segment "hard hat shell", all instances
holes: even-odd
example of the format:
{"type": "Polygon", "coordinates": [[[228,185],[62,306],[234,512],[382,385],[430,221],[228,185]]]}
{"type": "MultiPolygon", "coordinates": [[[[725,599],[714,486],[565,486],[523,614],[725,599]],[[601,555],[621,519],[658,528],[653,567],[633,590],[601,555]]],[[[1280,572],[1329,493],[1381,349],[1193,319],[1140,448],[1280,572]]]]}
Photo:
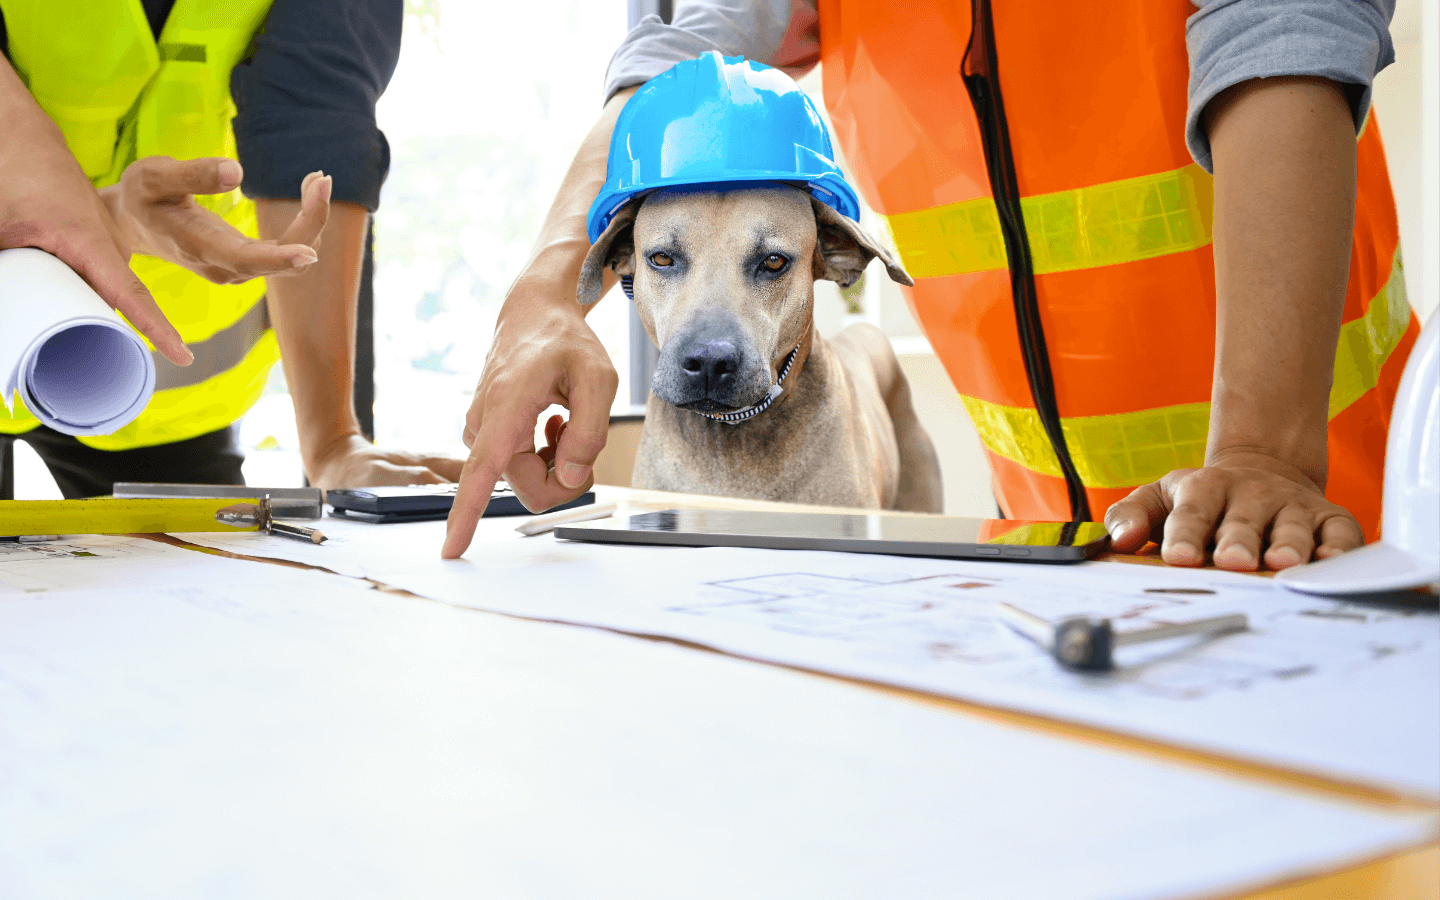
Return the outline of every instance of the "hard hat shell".
{"type": "Polygon", "coordinates": [[[592,243],[602,234],[615,212],[637,195],[655,188],[764,181],[799,182],[816,198],[852,219],[859,220],[859,199],[834,162],[830,136],[812,100],[782,71],[739,57],[723,57],[715,50],[693,60],[683,61],[646,83],[626,104],[617,120],[610,147],[606,183],[588,211],[587,232],[592,243]]]}

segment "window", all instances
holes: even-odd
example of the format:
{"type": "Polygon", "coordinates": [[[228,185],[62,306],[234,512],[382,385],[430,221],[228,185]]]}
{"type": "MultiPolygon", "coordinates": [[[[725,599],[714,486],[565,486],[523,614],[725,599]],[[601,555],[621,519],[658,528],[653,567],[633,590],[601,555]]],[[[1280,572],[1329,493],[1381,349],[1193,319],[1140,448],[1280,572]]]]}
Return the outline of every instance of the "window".
{"type": "MultiPolygon", "coordinates": [[[[417,4],[412,0],[399,67],[379,107],[380,122],[392,149],[391,169],[376,219],[375,328],[377,444],[464,451],[460,439],[470,399],[482,370],[497,316],[508,289],[526,259],[567,166],[600,110],[606,65],[626,31],[624,4],[566,0],[547,3],[541,18],[532,4],[443,3],[417,4]]],[[[609,297],[588,316],[622,374],[628,357],[627,304],[609,297]]]]}

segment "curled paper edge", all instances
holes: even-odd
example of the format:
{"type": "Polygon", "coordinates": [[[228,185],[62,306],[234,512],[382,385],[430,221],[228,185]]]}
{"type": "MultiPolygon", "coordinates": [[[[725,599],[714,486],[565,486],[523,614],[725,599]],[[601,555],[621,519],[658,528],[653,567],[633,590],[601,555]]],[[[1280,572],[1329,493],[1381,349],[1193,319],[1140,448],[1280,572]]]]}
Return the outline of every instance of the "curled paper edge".
{"type": "Polygon", "coordinates": [[[83,281],[69,266],[47,252],[33,248],[0,249],[0,304],[10,335],[0,335],[0,366],[8,355],[13,361],[4,384],[4,405],[12,417],[15,409],[13,398],[17,393],[29,411],[47,427],[74,436],[111,434],[138,418],[153,396],[156,376],[153,358],[142,338],[83,281]],[[100,326],[124,336],[136,348],[143,367],[141,390],[120,410],[79,426],[59,417],[32,396],[28,382],[40,350],[50,340],[77,326],[100,326]],[[35,303],[37,292],[45,297],[47,303],[35,303]]]}

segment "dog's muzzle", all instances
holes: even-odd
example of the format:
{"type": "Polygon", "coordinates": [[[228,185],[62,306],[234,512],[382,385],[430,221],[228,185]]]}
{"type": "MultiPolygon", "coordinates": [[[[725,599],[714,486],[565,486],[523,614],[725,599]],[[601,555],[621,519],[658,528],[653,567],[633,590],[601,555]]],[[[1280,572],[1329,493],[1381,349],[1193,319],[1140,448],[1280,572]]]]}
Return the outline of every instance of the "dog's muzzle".
{"type": "Polygon", "coordinates": [[[784,360],[776,382],[772,384],[763,400],[751,406],[721,414],[702,412],[700,414],[710,419],[728,424],[738,424],[748,420],[766,411],[773,402],[783,393],[785,380],[798,354],[801,344],[797,344],[784,360]]]}
{"type": "Polygon", "coordinates": [[[774,378],[770,362],[757,353],[733,316],[723,311],[717,311],[687,325],[683,331],[667,340],[661,351],[652,385],[653,392],[661,400],[688,411],[710,414],[727,414],[762,401],[774,378]]]}

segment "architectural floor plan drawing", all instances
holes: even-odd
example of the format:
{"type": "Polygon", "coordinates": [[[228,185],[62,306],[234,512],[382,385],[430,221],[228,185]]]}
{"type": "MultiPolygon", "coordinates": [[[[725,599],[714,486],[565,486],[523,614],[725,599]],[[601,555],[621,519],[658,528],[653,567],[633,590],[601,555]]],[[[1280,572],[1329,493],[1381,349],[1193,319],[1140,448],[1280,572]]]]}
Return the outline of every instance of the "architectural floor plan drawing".
{"type": "Polygon", "coordinates": [[[151,557],[150,547],[161,548],[161,552],[184,553],[152,541],[142,541],[137,546],[135,538],[115,537],[89,537],[72,541],[57,541],[32,543],[0,542],[0,597],[15,594],[38,593],[56,589],[86,586],[109,574],[109,569],[102,571],[86,563],[93,560],[135,560],[151,557]],[[137,555],[137,550],[145,551],[144,555],[137,555]]]}
{"type": "Polygon", "coordinates": [[[1175,700],[1194,700],[1224,691],[1245,690],[1267,682],[1350,672],[1395,655],[1433,649],[1437,635],[1413,629],[1423,614],[1416,610],[1317,601],[1310,607],[1278,602],[1267,589],[1249,603],[1250,631],[1205,639],[1183,639],[1121,653],[1117,671],[1100,677],[1061,672],[1041,650],[1002,624],[994,614],[996,601],[1005,600],[1047,618],[1084,613],[1110,618],[1118,630],[1196,618],[1236,608],[1231,593],[1221,598],[1214,589],[1162,587],[1110,593],[1069,590],[1054,584],[1042,592],[1008,585],[1006,579],[959,573],[908,578],[890,572],[845,576],[793,573],[710,581],[694,601],[671,607],[671,611],[750,624],[801,636],[846,641],[861,655],[921,667],[979,667],[1008,681],[1044,685],[1059,681],[1086,683],[1088,690],[1103,695],[1135,692],[1175,700]]]}
{"type": "Polygon", "coordinates": [[[947,560],[809,551],[621,546],[518,537],[505,520],[482,520],[473,551],[460,561],[437,560],[445,522],[374,526],[331,519],[324,524],[334,540],[318,546],[248,534],[185,534],[185,540],[234,552],[303,562],[354,577],[366,577],[442,602],[505,614],[679,640],[743,657],[1043,715],[1390,788],[1440,797],[1440,617],[1433,595],[1399,603],[1341,602],[1289,592],[1267,577],[1110,562],[1060,566],[947,560]],[[1112,673],[1091,676],[1063,670],[1041,649],[999,622],[996,603],[1002,600],[1046,618],[1083,614],[1110,617],[1119,629],[1243,611],[1249,630],[1212,639],[1187,639],[1123,649],[1112,673]]]}

